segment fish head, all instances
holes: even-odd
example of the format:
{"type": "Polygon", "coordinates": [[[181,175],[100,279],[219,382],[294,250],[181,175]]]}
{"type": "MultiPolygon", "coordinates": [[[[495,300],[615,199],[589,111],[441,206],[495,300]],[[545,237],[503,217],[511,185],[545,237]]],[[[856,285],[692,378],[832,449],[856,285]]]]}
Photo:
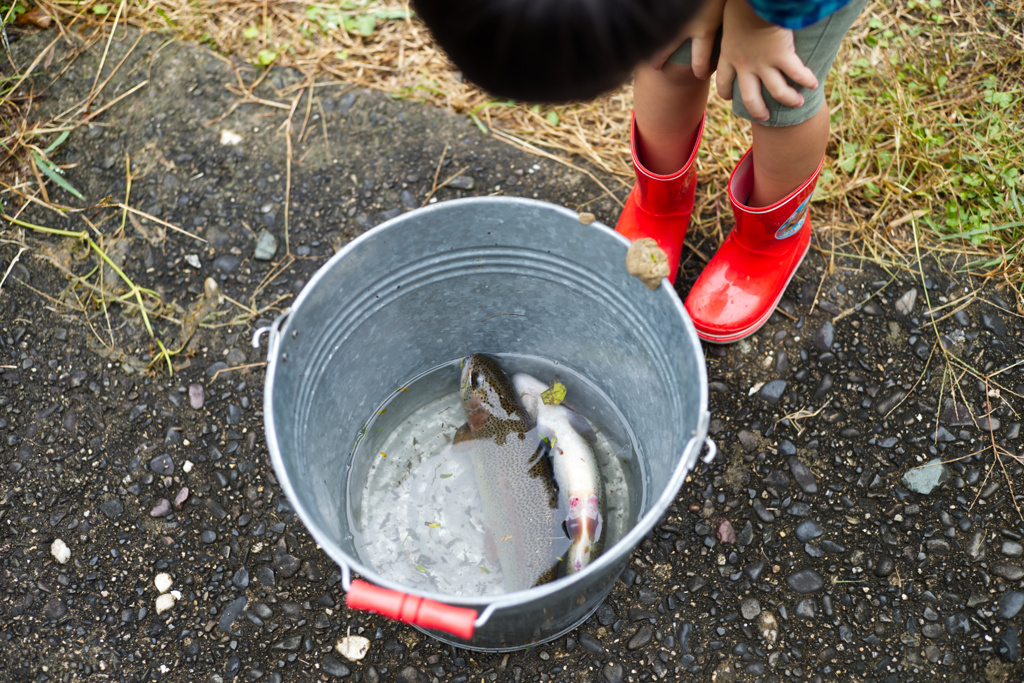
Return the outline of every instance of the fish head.
{"type": "Polygon", "coordinates": [[[497,422],[521,421],[524,417],[524,412],[509,379],[493,359],[482,354],[474,354],[463,360],[460,387],[461,401],[466,414],[469,427],[472,432],[480,432],[493,417],[497,422]]]}
{"type": "Polygon", "coordinates": [[[574,573],[583,569],[598,554],[598,544],[603,523],[599,508],[599,501],[596,495],[585,496],[570,495],[568,501],[569,508],[565,523],[565,529],[572,542],[566,560],[566,568],[568,573],[574,573]]]}

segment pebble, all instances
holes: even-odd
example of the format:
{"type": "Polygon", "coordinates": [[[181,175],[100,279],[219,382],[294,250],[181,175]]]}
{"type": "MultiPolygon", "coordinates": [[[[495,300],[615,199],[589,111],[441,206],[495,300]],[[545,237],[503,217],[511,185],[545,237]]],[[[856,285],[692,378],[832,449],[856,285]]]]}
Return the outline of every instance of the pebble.
{"type": "Polygon", "coordinates": [[[627,645],[629,650],[635,650],[645,646],[653,639],[653,629],[649,624],[645,624],[632,636],[627,645]]]}
{"type": "Polygon", "coordinates": [[[877,562],[874,571],[875,575],[882,578],[890,576],[895,569],[895,562],[891,557],[882,555],[877,562]]]}
{"type": "Polygon", "coordinates": [[[277,237],[267,229],[263,228],[258,235],[254,251],[254,257],[256,260],[269,261],[273,259],[278,249],[278,241],[277,237]]]}
{"type": "Polygon", "coordinates": [[[817,610],[817,604],[813,598],[806,598],[798,603],[795,612],[796,616],[808,620],[815,618],[817,610]]]}
{"type": "Polygon", "coordinates": [[[1002,543],[1001,550],[1002,554],[1008,557],[1021,557],[1024,553],[1024,545],[1016,541],[1007,540],[1002,543]]]}
{"type": "Polygon", "coordinates": [[[71,553],[70,549],[62,539],[58,538],[52,542],[50,549],[51,554],[59,564],[65,564],[70,559],[71,553]]]}
{"type": "Polygon", "coordinates": [[[151,509],[150,514],[151,517],[167,517],[172,511],[170,502],[166,499],[160,499],[157,504],[151,509]]]}
{"type": "Polygon", "coordinates": [[[824,530],[818,522],[812,519],[807,519],[799,524],[796,528],[795,535],[799,541],[806,543],[819,537],[824,534],[824,530]]]}
{"type": "Polygon", "coordinates": [[[604,648],[599,641],[586,631],[580,630],[577,637],[580,644],[583,648],[592,654],[599,656],[604,653],[604,648]]]}
{"type": "Polygon", "coordinates": [[[425,674],[415,667],[407,666],[400,671],[399,671],[395,679],[396,683],[429,683],[430,679],[425,674]]]}
{"type": "Polygon", "coordinates": [[[822,351],[827,351],[832,347],[834,340],[834,328],[833,324],[830,320],[826,320],[817,331],[814,338],[815,346],[822,351]]]}
{"type": "Polygon", "coordinates": [[[786,579],[787,584],[797,593],[811,593],[821,589],[824,584],[824,580],[818,572],[812,569],[803,569],[788,576],[786,579]]]}
{"type": "Polygon", "coordinates": [[[808,467],[795,456],[788,457],[788,464],[791,472],[798,485],[804,493],[812,494],[818,491],[815,477],[808,467]]]}
{"type": "Polygon", "coordinates": [[[175,603],[175,597],[170,593],[165,593],[157,596],[155,603],[155,609],[157,614],[160,614],[172,608],[175,603]]]}
{"type": "Polygon", "coordinates": [[[1016,591],[1007,591],[999,600],[997,606],[997,616],[1004,619],[1013,619],[1024,607],[1024,592],[1016,591]]]}
{"type": "Polygon", "coordinates": [[[370,642],[366,637],[358,635],[349,635],[340,639],[336,645],[336,650],[343,656],[352,661],[357,661],[363,659],[369,650],[370,642]]]}
{"type": "Polygon", "coordinates": [[[113,498],[100,504],[99,508],[102,513],[110,519],[115,519],[119,517],[123,514],[124,508],[123,502],[118,498],[113,498]]]}
{"type": "Polygon", "coordinates": [[[607,683],[621,683],[623,680],[624,671],[622,665],[616,662],[610,662],[602,668],[602,675],[607,683]]]}
{"type": "Polygon", "coordinates": [[[55,596],[48,600],[44,607],[43,613],[46,618],[54,621],[58,621],[67,615],[67,606],[63,599],[55,596]]]}
{"type": "Polygon", "coordinates": [[[991,573],[1002,578],[1012,581],[1017,581],[1024,578],[1024,570],[1019,565],[1013,564],[1006,563],[996,565],[991,568],[991,573]]]}
{"type": "Polygon", "coordinates": [[[740,610],[743,618],[749,621],[757,617],[761,612],[761,607],[759,601],[755,598],[745,598],[741,603],[740,610]]]}
{"type": "Polygon", "coordinates": [[[150,461],[149,466],[152,471],[159,475],[170,475],[174,473],[175,467],[173,460],[169,454],[164,453],[156,456],[150,461]]]}
{"type": "Polygon", "coordinates": [[[180,509],[189,496],[189,489],[186,487],[182,487],[184,488],[180,489],[174,500],[173,505],[175,509],[180,509]]]}
{"type": "Polygon", "coordinates": [[[774,405],[780,400],[786,388],[787,384],[786,380],[776,379],[768,382],[760,389],[759,396],[769,404],[774,405]]]}
{"type": "Polygon", "coordinates": [[[736,544],[736,533],[730,521],[724,518],[720,518],[718,521],[717,537],[720,542],[726,544],[736,544]]]}
{"type": "Polygon", "coordinates": [[[197,410],[203,407],[205,400],[205,391],[203,386],[197,383],[193,383],[189,387],[188,391],[190,404],[192,408],[197,410]]]}
{"type": "Polygon", "coordinates": [[[913,312],[917,296],[917,289],[911,288],[902,295],[895,303],[895,309],[897,313],[904,316],[908,316],[913,312]]]}
{"type": "Polygon", "coordinates": [[[1003,337],[1006,336],[1006,325],[1002,317],[996,314],[982,314],[981,318],[983,327],[999,337],[1003,337]]]}
{"type": "Polygon", "coordinates": [[[160,572],[154,578],[154,585],[158,593],[162,594],[168,592],[173,584],[173,579],[168,573],[160,572]]]}
{"type": "Polygon", "coordinates": [[[942,484],[946,482],[951,476],[949,469],[940,458],[935,458],[918,467],[908,470],[901,479],[902,483],[910,490],[923,495],[928,495],[942,484]]]}
{"type": "Polygon", "coordinates": [[[334,677],[341,678],[349,676],[351,672],[347,666],[331,655],[325,655],[322,660],[321,665],[322,670],[334,677]]]}

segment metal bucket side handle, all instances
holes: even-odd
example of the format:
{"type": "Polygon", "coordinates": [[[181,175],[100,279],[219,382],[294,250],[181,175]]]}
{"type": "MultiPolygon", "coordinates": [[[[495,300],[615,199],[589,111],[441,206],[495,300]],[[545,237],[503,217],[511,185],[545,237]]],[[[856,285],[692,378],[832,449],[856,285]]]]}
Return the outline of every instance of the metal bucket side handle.
{"type": "Polygon", "coordinates": [[[352,579],[348,566],[341,564],[342,584],[346,591],[346,606],[351,609],[373,612],[385,617],[420,627],[442,631],[469,641],[476,629],[484,624],[500,605],[492,603],[480,613],[473,609],[448,605],[430,599],[380,587],[357,579],[352,579]]]}

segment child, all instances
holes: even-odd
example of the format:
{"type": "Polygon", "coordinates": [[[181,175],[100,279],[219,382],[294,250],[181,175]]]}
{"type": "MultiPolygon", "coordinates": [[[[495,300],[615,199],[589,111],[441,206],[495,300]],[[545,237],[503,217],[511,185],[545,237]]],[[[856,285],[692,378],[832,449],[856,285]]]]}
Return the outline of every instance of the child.
{"type": "Polygon", "coordinates": [[[653,238],[667,257],[669,281],[674,281],[694,202],[696,182],[694,163],[702,134],[711,72],[717,67],[716,87],[720,96],[733,102],[733,113],[752,122],[753,144],[731,174],[728,190],[736,224],[693,286],[684,303],[702,340],[728,344],[752,334],[767,321],[808,249],[811,238],[807,206],[823,163],[830,126],[822,85],[842,39],[868,0],[707,0],[703,2],[632,0],[416,0],[418,11],[444,49],[469,78],[487,89],[521,99],[558,100],[590,96],[593,88],[607,89],[620,74],[620,64],[636,58],[631,148],[637,178],[615,229],[630,239],[653,238]],[[655,46],[660,51],[645,62],[639,40],[659,41],[652,26],[674,20],[675,37],[655,46]],[[536,35],[540,55],[518,53],[524,35],[536,35]],[[612,76],[587,75],[588,65],[612,76]],[[557,89],[561,80],[571,81],[562,97],[557,89]]]}

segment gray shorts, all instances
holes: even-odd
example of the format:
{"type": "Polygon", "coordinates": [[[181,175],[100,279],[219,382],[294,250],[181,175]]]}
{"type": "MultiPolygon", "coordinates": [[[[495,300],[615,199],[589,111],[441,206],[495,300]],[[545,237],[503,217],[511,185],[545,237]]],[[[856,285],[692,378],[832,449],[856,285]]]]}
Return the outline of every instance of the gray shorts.
{"type": "MultiPolygon", "coordinates": [[[[804,98],[804,104],[798,107],[789,107],[780,103],[762,86],[762,95],[769,111],[769,120],[757,122],[767,126],[780,127],[796,125],[814,116],[825,102],[824,83],[843,39],[869,0],[850,0],[846,5],[827,17],[807,27],[794,31],[794,41],[797,54],[806,66],[813,71],[820,85],[815,91],[788,81],[804,98]]],[[[732,110],[735,115],[751,121],[755,120],[743,103],[738,84],[734,82],[733,87],[732,110]]],[[[687,66],[691,64],[691,41],[687,39],[669,58],[670,62],[687,66]]],[[[721,35],[720,31],[712,53],[712,64],[717,64],[721,35]]]]}

